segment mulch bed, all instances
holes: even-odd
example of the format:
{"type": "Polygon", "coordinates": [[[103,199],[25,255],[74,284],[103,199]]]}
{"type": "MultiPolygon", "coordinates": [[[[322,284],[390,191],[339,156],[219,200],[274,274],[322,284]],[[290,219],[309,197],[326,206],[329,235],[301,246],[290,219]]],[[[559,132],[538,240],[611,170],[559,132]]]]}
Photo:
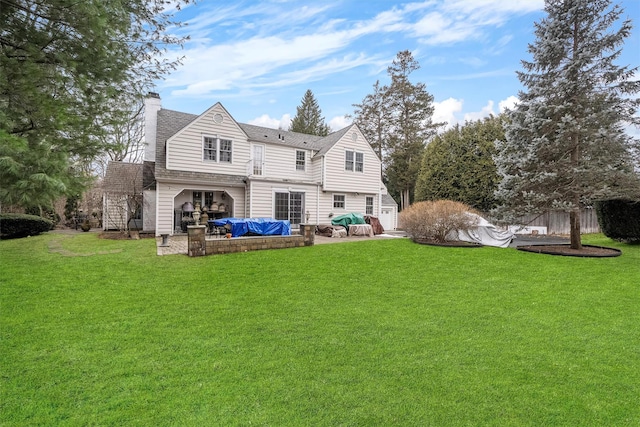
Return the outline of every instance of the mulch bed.
{"type": "Polygon", "coordinates": [[[455,247],[474,248],[483,247],[483,245],[478,243],[467,242],[461,241],[450,241],[440,242],[428,239],[411,239],[416,243],[426,245],[446,247],[455,247]]]}
{"type": "Polygon", "coordinates": [[[517,249],[522,251],[538,253],[544,254],[565,256],[582,257],[615,257],[620,256],[622,252],[618,249],[598,246],[587,245],[583,245],[582,249],[573,249],[567,244],[553,244],[551,245],[540,245],[518,246],[517,249]]]}

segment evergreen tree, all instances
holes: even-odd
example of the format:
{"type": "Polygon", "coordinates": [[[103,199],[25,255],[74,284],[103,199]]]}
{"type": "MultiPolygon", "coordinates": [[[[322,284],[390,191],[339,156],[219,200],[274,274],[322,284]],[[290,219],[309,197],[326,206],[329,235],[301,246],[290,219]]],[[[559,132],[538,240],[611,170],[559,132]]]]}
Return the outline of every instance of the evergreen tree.
{"type": "Polygon", "coordinates": [[[328,135],[330,129],[328,124],[326,124],[320,108],[311,90],[307,90],[301,102],[301,105],[297,107],[297,112],[290,124],[289,131],[297,132],[307,134],[322,136],[328,135]]]}
{"type": "Polygon", "coordinates": [[[175,24],[166,12],[167,2],[163,0],[126,0],[115,2],[96,0],[0,0],[0,203],[20,205],[24,207],[48,205],[64,193],[74,194],[87,183],[88,164],[106,148],[100,136],[105,130],[102,125],[119,117],[115,113],[113,99],[146,91],[151,84],[176,66],[179,62],[161,59],[166,46],[181,43],[179,39],[166,35],[164,30],[175,24]]]}
{"type": "Polygon", "coordinates": [[[389,132],[391,128],[390,115],[390,109],[387,94],[389,89],[386,85],[381,87],[378,80],[373,87],[373,93],[366,95],[361,104],[354,104],[355,109],[354,114],[354,123],[358,126],[365,136],[380,159],[383,163],[381,167],[385,167],[384,162],[389,149],[389,132]]]}
{"type": "Polygon", "coordinates": [[[457,125],[434,138],[426,148],[416,187],[416,200],[431,200],[446,199],[465,203],[485,213],[496,206],[495,192],[498,188],[499,178],[493,158],[496,152],[494,141],[499,140],[504,141],[505,137],[502,116],[492,116],[482,120],[466,122],[464,126],[457,125]]]}
{"type": "Polygon", "coordinates": [[[581,249],[579,209],[594,199],[625,194],[632,184],[634,163],[639,161],[631,155],[639,142],[625,133],[624,125],[628,123],[639,124],[640,119],[634,116],[640,103],[634,96],[640,89],[640,82],[631,80],[636,70],[616,65],[625,38],[629,36],[632,26],[629,20],[619,22],[623,9],[607,0],[546,0],[545,5],[546,18],[535,24],[535,42],[528,47],[534,61],[522,61],[524,70],[517,75],[527,91],[520,93],[520,102],[511,113],[506,132],[506,142],[498,145],[499,153],[495,161],[503,178],[497,195],[506,202],[501,211],[509,217],[552,209],[568,211],[570,215],[571,248],[581,249]]]}
{"type": "Polygon", "coordinates": [[[432,123],[433,107],[433,96],[427,92],[425,83],[413,83],[408,79],[411,73],[420,68],[419,64],[413,57],[410,51],[401,51],[388,69],[391,82],[386,92],[390,114],[389,145],[389,155],[386,173],[389,182],[390,190],[399,193],[401,204],[401,209],[408,207],[411,203],[426,143],[434,135],[436,126],[432,123]]]}

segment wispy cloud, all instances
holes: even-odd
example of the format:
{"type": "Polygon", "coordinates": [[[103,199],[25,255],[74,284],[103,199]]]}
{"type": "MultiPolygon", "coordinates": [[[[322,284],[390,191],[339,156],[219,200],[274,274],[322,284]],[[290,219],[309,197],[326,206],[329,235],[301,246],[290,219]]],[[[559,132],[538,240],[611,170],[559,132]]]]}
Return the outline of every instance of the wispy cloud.
{"type": "MultiPolygon", "coordinates": [[[[353,20],[340,16],[335,5],[326,5],[273,2],[245,4],[241,2],[232,6],[207,6],[202,12],[188,20],[188,26],[182,31],[188,31],[192,38],[181,53],[185,56],[184,65],[163,84],[173,89],[173,94],[179,96],[193,96],[250,87],[274,87],[305,81],[313,81],[354,68],[372,65],[378,67],[390,58],[382,58],[371,42],[385,34],[398,33],[429,45],[455,43],[479,36],[482,26],[497,25],[511,14],[523,13],[540,7],[541,0],[506,2],[499,0],[443,0],[408,3],[399,7],[394,6],[366,20],[353,20]],[[359,39],[375,37],[355,54],[351,50],[359,39]]],[[[480,59],[468,59],[478,64],[480,59]]]]}

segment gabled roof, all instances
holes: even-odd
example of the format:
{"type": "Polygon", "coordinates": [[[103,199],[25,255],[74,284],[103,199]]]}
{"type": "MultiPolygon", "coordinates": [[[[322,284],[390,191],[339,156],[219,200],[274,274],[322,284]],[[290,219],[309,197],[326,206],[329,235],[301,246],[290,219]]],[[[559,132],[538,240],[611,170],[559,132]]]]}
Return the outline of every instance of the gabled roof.
{"type": "MultiPolygon", "coordinates": [[[[328,152],[332,146],[350,130],[354,126],[351,125],[330,134],[325,137],[300,133],[248,124],[242,123],[237,124],[247,135],[250,142],[262,142],[289,146],[297,148],[306,149],[317,151],[316,156],[322,156],[328,152]]],[[[162,160],[161,164],[165,165],[165,158],[164,147],[166,140],[177,133],[200,116],[198,115],[164,109],[160,109],[158,113],[157,133],[156,144],[157,149],[156,160],[162,160]]]]}
{"type": "Polygon", "coordinates": [[[323,138],[322,142],[323,146],[314,157],[319,157],[325,155],[344,135],[355,125],[350,125],[338,131],[332,133],[323,138]]]}
{"type": "Polygon", "coordinates": [[[132,194],[142,193],[143,187],[143,163],[132,163],[109,161],[103,183],[103,190],[109,193],[132,194]]]}
{"type": "Polygon", "coordinates": [[[385,206],[396,206],[397,208],[397,203],[393,197],[391,195],[383,193],[381,197],[381,204],[385,206]]]}

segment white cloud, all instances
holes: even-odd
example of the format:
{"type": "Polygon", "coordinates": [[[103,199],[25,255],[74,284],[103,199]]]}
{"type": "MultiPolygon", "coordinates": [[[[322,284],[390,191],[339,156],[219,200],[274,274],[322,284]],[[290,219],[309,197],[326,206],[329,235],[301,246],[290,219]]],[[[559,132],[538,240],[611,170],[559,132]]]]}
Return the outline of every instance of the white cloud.
{"type": "Polygon", "coordinates": [[[434,123],[446,122],[447,123],[444,129],[450,129],[458,123],[458,119],[456,118],[455,113],[459,113],[462,109],[463,103],[465,101],[452,98],[449,98],[441,102],[433,102],[434,112],[432,119],[434,123]]]}
{"type": "Polygon", "coordinates": [[[270,117],[268,114],[263,114],[263,115],[249,121],[249,124],[270,128],[277,129],[281,129],[288,130],[291,122],[291,118],[290,114],[285,114],[279,119],[270,117]]]}
{"type": "Polygon", "coordinates": [[[507,109],[508,109],[512,110],[519,101],[519,99],[515,96],[509,96],[509,97],[499,102],[499,112],[502,113],[507,109]]]}
{"type": "MultiPolygon", "coordinates": [[[[188,21],[189,26],[176,30],[192,37],[182,50],[169,51],[167,56],[184,55],[184,64],[161,85],[173,89],[173,96],[202,97],[217,92],[262,87],[278,87],[322,79],[349,69],[366,66],[379,67],[383,54],[375,50],[347,52],[361,37],[395,33],[414,38],[430,45],[455,43],[482,36],[483,28],[499,25],[514,14],[520,14],[541,8],[543,0],[521,0],[513,3],[500,0],[431,0],[390,7],[365,20],[350,20],[335,13],[336,6],[329,4],[301,6],[297,3],[260,3],[255,5],[217,6],[201,5],[204,11],[188,21]]],[[[480,64],[476,58],[474,64],[480,64]]]]}
{"type": "Polygon", "coordinates": [[[478,112],[469,112],[464,115],[464,121],[475,121],[481,119],[490,115],[495,115],[495,112],[493,108],[494,104],[494,100],[489,100],[487,104],[478,112]]]}
{"type": "Polygon", "coordinates": [[[346,127],[352,124],[352,119],[349,119],[344,116],[337,116],[333,118],[328,122],[332,132],[337,131],[346,127]]]}

